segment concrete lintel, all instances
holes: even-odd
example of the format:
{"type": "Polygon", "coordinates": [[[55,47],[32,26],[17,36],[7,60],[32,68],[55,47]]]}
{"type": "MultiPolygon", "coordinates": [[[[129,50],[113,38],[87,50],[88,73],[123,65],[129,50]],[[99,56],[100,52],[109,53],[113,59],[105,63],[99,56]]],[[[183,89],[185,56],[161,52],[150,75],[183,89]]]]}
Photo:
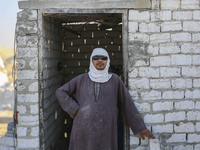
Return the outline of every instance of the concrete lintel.
{"type": "Polygon", "coordinates": [[[133,1],[119,1],[111,2],[113,1],[101,2],[76,2],[58,1],[20,1],[18,2],[19,8],[20,9],[38,9],[55,8],[72,8],[89,9],[122,9],[139,8],[149,8],[151,7],[151,3],[150,0],[135,0],[133,1]]]}

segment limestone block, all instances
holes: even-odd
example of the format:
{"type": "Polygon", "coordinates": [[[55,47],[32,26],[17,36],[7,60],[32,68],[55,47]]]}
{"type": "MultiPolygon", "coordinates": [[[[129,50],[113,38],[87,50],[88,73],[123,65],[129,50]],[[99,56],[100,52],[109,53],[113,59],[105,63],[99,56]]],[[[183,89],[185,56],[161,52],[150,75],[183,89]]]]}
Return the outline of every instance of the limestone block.
{"type": "Polygon", "coordinates": [[[193,55],[193,65],[200,65],[200,55],[193,55]]]}
{"type": "Polygon", "coordinates": [[[134,32],[138,31],[138,22],[129,21],[129,32],[135,33],[134,32]]]}
{"type": "Polygon", "coordinates": [[[200,79],[193,79],[193,87],[200,87],[200,79]]]}
{"type": "Polygon", "coordinates": [[[188,143],[199,143],[200,141],[200,135],[198,134],[188,134],[188,143]]]}
{"type": "Polygon", "coordinates": [[[16,84],[17,86],[17,91],[23,91],[25,89],[25,85],[21,84],[23,83],[17,80],[16,84]]]}
{"type": "Polygon", "coordinates": [[[159,68],[144,67],[140,67],[139,70],[139,76],[142,77],[159,77],[159,68]]]}
{"type": "Polygon", "coordinates": [[[17,59],[17,63],[16,66],[17,64],[17,69],[25,69],[26,65],[26,61],[22,59],[17,59]]]}
{"type": "Polygon", "coordinates": [[[30,113],[33,114],[39,114],[39,108],[38,104],[34,104],[36,105],[30,105],[30,113]]]}
{"type": "Polygon", "coordinates": [[[132,41],[138,41],[149,42],[149,35],[141,33],[134,33],[136,34],[131,33],[133,34],[129,33],[129,40],[132,41]]]}
{"type": "Polygon", "coordinates": [[[190,55],[171,55],[171,64],[176,66],[181,65],[191,65],[192,63],[192,56],[190,55]]]}
{"type": "Polygon", "coordinates": [[[164,21],[171,20],[171,11],[161,11],[157,12],[151,12],[151,21],[164,21]]]}
{"type": "Polygon", "coordinates": [[[154,100],[161,99],[161,92],[152,90],[153,91],[145,92],[141,92],[141,98],[144,100],[154,100]]]}
{"type": "Polygon", "coordinates": [[[38,137],[39,135],[39,127],[31,127],[31,130],[30,135],[34,137],[38,137]]]}
{"type": "Polygon", "coordinates": [[[200,31],[200,22],[198,21],[199,22],[195,21],[184,21],[183,24],[183,31],[192,31],[196,32],[200,31]]]}
{"type": "Polygon", "coordinates": [[[37,33],[38,29],[37,31],[38,27],[37,29],[37,21],[31,21],[29,22],[17,23],[17,29],[16,27],[18,34],[22,35],[31,34],[37,33]],[[26,34],[23,34],[24,33],[26,34]]]}
{"type": "Polygon", "coordinates": [[[29,63],[29,67],[30,65],[31,69],[37,69],[38,67],[38,58],[36,58],[32,59],[29,63]]]}
{"type": "Polygon", "coordinates": [[[200,11],[193,11],[193,19],[196,20],[200,20],[200,11]]]}
{"type": "Polygon", "coordinates": [[[192,36],[192,41],[195,42],[200,42],[200,33],[193,33],[192,36]]]}
{"type": "Polygon", "coordinates": [[[161,23],[161,30],[162,32],[175,31],[181,31],[182,29],[182,23],[179,21],[175,21],[171,22],[165,22],[161,23]]]}
{"type": "Polygon", "coordinates": [[[138,21],[149,21],[150,17],[150,15],[148,11],[142,11],[142,12],[134,10],[129,10],[129,20],[138,21]]]}
{"type": "Polygon", "coordinates": [[[171,83],[172,81],[172,88],[182,88],[180,89],[192,88],[192,79],[182,79],[176,78],[178,79],[172,79],[171,83]]]}
{"type": "Polygon", "coordinates": [[[28,20],[37,20],[37,10],[31,10],[33,9],[29,10],[28,20]]]}
{"type": "Polygon", "coordinates": [[[31,102],[36,103],[38,102],[38,93],[34,93],[36,94],[17,94],[17,101],[21,103],[24,103],[29,102],[27,103],[31,102]]]}
{"type": "Polygon", "coordinates": [[[129,92],[131,96],[134,100],[137,99],[138,99],[138,95],[137,91],[131,90],[129,90],[129,92]]]}
{"type": "Polygon", "coordinates": [[[200,144],[196,144],[194,147],[194,150],[199,150],[200,148],[200,144]]]}
{"type": "Polygon", "coordinates": [[[160,32],[160,25],[157,23],[140,23],[139,26],[139,31],[142,32],[160,32]]]}
{"type": "Polygon", "coordinates": [[[193,15],[192,11],[174,11],[173,14],[173,20],[192,20],[192,15],[193,15]]]}
{"type": "Polygon", "coordinates": [[[25,48],[17,48],[18,54],[17,58],[32,57],[38,57],[38,49],[36,48],[31,48],[27,47],[25,48]]]}
{"type": "Polygon", "coordinates": [[[135,65],[134,63],[134,67],[145,66],[149,66],[149,61],[141,60],[136,60],[135,65]]]}
{"type": "Polygon", "coordinates": [[[160,76],[163,77],[180,77],[180,68],[165,67],[161,67],[160,70],[160,76]]]}
{"type": "Polygon", "coordinates": [[[182,67],[182,76],[187,77],[200,77],[200,67],[182,67]]]}
{"type": "Polygon", "coordinates": [[[195,132],[195,125],[191,122],[189,122],[185,123],[181,122],[178,124],[174,124],[174,129],[176,133],[180,133],[191,132],[195,132]]]}
{"type": "Polygon", "coordinates": [[[150,138],[149,143],[150,150],[160,150],[160,144],[158,139],[151,139],[150,138]]]}
{"type": "Polygon", "coordinates": [[[153,89],[164,89],[171,88],[170,80],[168,79],[150,79],[150,87],[153,89]]]}
{"type": "Polygon", "coordinates": [[[25,36],[17,36],[16,41],[17,47],[21,47],[26,46],[27,37],[25,36]]]}
{"type": "Polygon", "coordinates": [[[154,57],[151,57],[150,60],[150,66],[169,66],[171,64],[170,60],[170,56],[158,56],[154,57]]]}
{"type": "Polygon", "coordinates": [[[160,1],[158,0],[152,0],[152,9],[158,10],[159,9],[160,1]]]}
{"type": "Polygon", "coordinates": [[[200,131],[200,122],[197,122],[196,125],[196,130],[197,132],[200,131]]]}
{"type": "Polygon", "coordinates": [[[181,121],[186,119],[185,114],[185,112],[172,112],[174,113],[169,113],[165,114],[165,122],[177,121],[181,121]]]}
{"type": "Polygon", "coordinates": [[[142,113],[143,112],[149,112],[150,110],[150,104],[148,103],[140,103],[134,102],[136,107],[138,110],[138,111],[142,113]]]}
{"type": "Polygon", "coordinates": [[[160,44],[160,54],[167,54],[180,53],[180,48],[177,44],[173,43],[169,43],[165,44],[160,44]]]}
{"type": "Polygon", "coordinates": [[[38,79],[38,70],[18,70],[17,73],[17,78],[20,79],[38,79]]]}
{"type": "Polygon", "coordinates": [[[159,34],[154,34],[150,35],[150,43],[157,43],[170,42],[170,33],[161,33],[159,34]]]}
{"type": "Polygon", "coordinates": [[[187,120],[192,121],[196,121],[194,120],[200,121],[200,112],[198,111],[188,111],[186,115],[187,119],[187,120]]]}
{"type": "Polygon", "coordinates": [[[147,51],[147,53],[153,56],[158,55],[158,50],[159,52],[157,44],[156,46],[149,45],[147,51]]]}
{"type": "Polygon", "coordinates": [[[38,45],[38,37],[36,36],[27,36],[27,46],[30,47],[35,47],[35,49],[38,45]]]}
{"type": "Polygon", "coordinates": [[[164,115],[162,114],[148,114],[144,116],[144,122],[147,123],[160,123],[164,121],[164,115]]]}
{"type": "Polygon", "coordinates": [[[192,91],[188,90],[186,90],[185,94],[185,98],[192,99],[198,98],[196,99],[200,98],[200,90],[196,89],[192,91]]]}
{"type": "Polygon", "coordinates": [[[165,111],[168,110],[166,111],[173,110],[173,102],[172,101],[168,101],[166,102],[157,102],[153,103],[153,111],[165,111]]]}
{"type": "Polygon", "coordinates": [[[38,90],[38,82],[35,82],[29,85],[29,91],[33,92],[37,92],[38,90]]]}
{"type": "Polygon", "coordinates": [[[184,53],[200,53],[200,43],[185,43],[183,44],[182,44],[181,48],[181,52],[184,53]]]}
{"type": "Polygon", "coordinates": [[[183,99],[184,97],[184,91],[164,91],[163,94],[163,99],[183,99]]]}
{"type": "Polygon", "coordinates": [[[165,141],[168,143],[175,143],[182,142],[186,142],[186,134],[172,134],[172,136],[165,141]]]}
{"type": "Polygon", "coordinates": [[[181,3],[181,9],[198,9],[199,7],[199,0],[182,0],[181,3]]]}
{"type": "Polygon", "coordinates": [[[173,124],[167,124],[165,125],[158,125],[152,126],[152,129],[153,133],[173,133],[173,124]]]}
{"type": "Polygon", "coordinates": [[[21,105],[18,104],[17,107],[17,111],[19,111],[19,114],[26,114],[26,110],[27,111],[25,106],[21,105]]]}
{"type": "Polygon", "coordinates": [[[149,79],[145,78],[140,78],[142,79],[129,79],[129,85],[130,89],[149,89],[149,79]]]}
{"type": "Polygon", "coordinates": [[[23,137],[27,135],[27,127],[23,127],[17,126],[17,137],[23,137]]]}
{"type": "Polygon", "coordinates": [[[39,138],[27,139],[29,138],[19,138],[17,139],[18,143],[18,148],[27,148],[25,149],[30,148],[28,149],[33,148],[31,149],[39,148],[39,138]]]}
{"type": "Polygon", "coordinates": [[[146,138],[143,140],[142,138],[141,143],[140,145],[149,145],[149,140],[150,139],[146,138]]]}
{"type": "Polygon", "coordinates": [[[182,101],[178,102],[175,102],[175,109],[180,110],[187,110],[194,109],[194,105],[195,107],[194,102],[195,101],[182,101]]]}
{"type": "Polygon", "coordinates": [[[193,145],[177,145],[179,146],[175,146],[174,145],[173,150],[193,150],[193,145]]]}
{"type": "Polygon", "coordinates": [[[139,138],[134,136],[130,136],[130,145],[139,145],[139,138]]]}
{"type": "Polygon", "coordinates": [[[136,68],[132,68],[134,69],[130,72],[129,73],[128,77],[129,75],[129,78],[134,78],[138,76],[138,69],[136,68]]]}
{"type": "Polygon", "coordinates": [[[183,41],[184,42],[191,41],[191,33],[173,33],[175,34],[171,34],[171,41],[175,42],[179,42],[183,41]]]}
{"type": "Polygon", "coordinates": [[[161,0],[161,9],[163,10],[167,9],[172,10],[176,10],[180,9],[180,0],[161,0]]]}

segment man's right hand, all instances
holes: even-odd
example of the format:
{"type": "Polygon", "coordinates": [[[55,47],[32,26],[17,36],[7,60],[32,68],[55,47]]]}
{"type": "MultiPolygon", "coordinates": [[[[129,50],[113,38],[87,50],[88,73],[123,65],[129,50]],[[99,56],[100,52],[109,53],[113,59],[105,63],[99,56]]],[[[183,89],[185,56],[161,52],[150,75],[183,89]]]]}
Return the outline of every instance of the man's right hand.
{"type": "Polygon", "coordinates": [[[79,109],[77,109],[77,110],[74,114],[70,116],[72,119],[75,118],[76,115],[79,109]]]}

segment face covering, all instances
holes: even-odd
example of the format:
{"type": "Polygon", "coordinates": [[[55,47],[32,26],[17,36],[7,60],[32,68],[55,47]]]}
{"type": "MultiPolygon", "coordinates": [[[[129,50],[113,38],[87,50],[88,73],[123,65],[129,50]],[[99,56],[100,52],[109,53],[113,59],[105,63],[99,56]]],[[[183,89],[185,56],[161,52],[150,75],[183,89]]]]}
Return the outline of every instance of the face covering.
{"type": "Polygon", "coordinates": [[[90,78],[93,82],[104,83],[108,81],[112,76],[113,75],[108,73],[108,72],[110,65],[110,61],[109,56],[106,50],[102,48],[95,48],[92,53],[90,57],[90,64],[89,71],[88,73],[90,78]],[[92,57],[96,55],[101,55],[106,56],[108,57],[106,67],[102,70],[97,70],[94,66],[92,61],[92,57]]]}

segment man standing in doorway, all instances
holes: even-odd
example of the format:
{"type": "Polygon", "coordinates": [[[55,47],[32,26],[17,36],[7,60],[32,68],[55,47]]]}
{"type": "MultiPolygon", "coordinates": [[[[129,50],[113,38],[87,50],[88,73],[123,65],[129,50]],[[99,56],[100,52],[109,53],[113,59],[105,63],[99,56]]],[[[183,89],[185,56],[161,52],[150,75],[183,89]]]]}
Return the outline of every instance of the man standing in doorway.
{"type": "Polygon", "coordinates": [[[102,48],[97,48],[93,50],[90,59],[90,72],[82,74],[76,77],[61,87],[56,91],[56,95],[59,102],[64,111],[65,111],[74,119],[71,133],[69,150],[117,150],[117,129],[118,107],[117,108],[118,101],[121,105],[126,119],[134,134],[140,133],[141,136],[144,140],[144,135],[150,138],[155,138],[153,134],[147,129],[139,113],[132,100],[128,91],[124,85],[121,79],[115,74],[108,72],[110,64],[110,60],[107,51],[102,48]]]}

